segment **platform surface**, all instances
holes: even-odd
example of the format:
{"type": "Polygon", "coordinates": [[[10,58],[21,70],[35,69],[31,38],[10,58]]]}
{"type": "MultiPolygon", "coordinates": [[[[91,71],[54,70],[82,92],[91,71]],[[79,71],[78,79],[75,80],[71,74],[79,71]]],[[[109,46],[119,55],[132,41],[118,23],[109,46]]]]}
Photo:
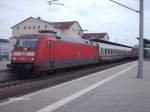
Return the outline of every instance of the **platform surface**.
{"type": "Polygon", "coordinates": [[[98,73],[92,74],[88,76],[78,79],[56,86],[52,87],[27,95],[16,98],[12,98],[7,101],[3,102],[0,103],[0,111],[3,112],[52,112],[50,111],[59,112],[150,112],[150,61],[144,61],[144,78],[142,79],[136,79],[137,71],[137,61],[135,61],[126,64],[108,69],[98,73]]]}
{"type": "Polygon", "coordinates": [[[8,70],[7,65],[8,64],[10,64],[10,61],[0,61],[0,72],[3,71],[8,70]]]}

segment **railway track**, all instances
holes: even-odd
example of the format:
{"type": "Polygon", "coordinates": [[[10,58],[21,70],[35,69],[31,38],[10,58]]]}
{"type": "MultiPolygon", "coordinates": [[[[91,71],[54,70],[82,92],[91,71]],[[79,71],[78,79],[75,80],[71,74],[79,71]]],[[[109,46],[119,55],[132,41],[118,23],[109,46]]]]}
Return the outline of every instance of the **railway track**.
{"type": "Polygon", "coordinates": [[[126,60],[124,61],[106,64],[104,65],[95,65],[83,67],[81,68],[77,67],[72,70],[72,68],[68,69],[70,70],[63,69],[58,72],[51,73],[47,75],[40,77],[34,78],[30,78],[18,80],[14,80],[2,81],[0,83],[0,100],[3,100],[8,98],[11,97],[19,96],[25,94],[41,89],[52,86],[65,82],[76,79],[77,78],[85,76],[93,73],[107,69],[112,67],[126,63],[130,61],[131,60],[126,60]]]}

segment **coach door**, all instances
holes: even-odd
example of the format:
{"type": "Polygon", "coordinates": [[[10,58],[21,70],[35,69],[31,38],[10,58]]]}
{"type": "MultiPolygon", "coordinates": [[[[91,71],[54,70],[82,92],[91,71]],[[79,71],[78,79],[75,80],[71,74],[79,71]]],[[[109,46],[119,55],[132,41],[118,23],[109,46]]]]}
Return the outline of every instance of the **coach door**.
{"type": "Polygon", "coordinates": [[[49,60],[53,60],[53,44],[51,40],[48,40],[47,43],[48,52],[48,56],[49,60]]]}
{"type": "Polygon", "coordinates": [[[97,55],[96,53],[96,58],[99,62],[100,61],[99,58],[100,54],[99,53],[100,47],[98,43],[96,43],[96,51],[97,55]]]}
{"type": "Polygon", "coordinates": [[[54,66],[54,42],[50,40],[48,40],[47,45],[47,46],[49,49],[49,59],[51,68],[55,67],[54,66]]]}

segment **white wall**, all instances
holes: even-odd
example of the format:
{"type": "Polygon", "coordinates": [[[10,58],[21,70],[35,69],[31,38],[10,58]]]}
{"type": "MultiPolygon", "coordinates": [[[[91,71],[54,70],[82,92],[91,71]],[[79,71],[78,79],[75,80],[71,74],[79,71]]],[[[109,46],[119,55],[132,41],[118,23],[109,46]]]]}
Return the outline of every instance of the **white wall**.
{"type": "Polygon", "coordinates": [[[12,37],[23,35],[28,34],[39,34],[39,30],[51,30],[56,31],[58,35],[69,36],[80,38],[82,37],[79,34],[79,30],[81,30],[77,23],[76,23],[69,28],[71,29],[67,29],[63,30],[58,28],[54,28],[54,25],[51,24],[43,21],[39,19],[35,18],[31,18],[33,17],[30,18],[25,21],[24,21],[21,23],[12,28],[12,37]],[[40,28],[37,27],[40,26],[40,28]],[[44,27],[47,26],[47,28],[44,27]]]}
{"type": "Polygon", "coordinates": [[[39,30],[44,30],[48,29],[49,30],[55,30],[51,24],[44,22],[38,19],[32,18],[29,19],[25,21],[20,24],[19,24],[16,26],[12,28],[12,37],[17,36],[18,36],[26,34],[38,34],[39,32],[39,30]],[[46,25],[47,27],[48,28],[45,27],[46,25]]]}
{"type": "Polygon", "coordinates": [[[71,29],[65,30],[64,29],[62,35],[68,35],[74,37],[82,39],[80,38],[82,38],[80,34],[79,34],[81,29],[78,25],[77,23],[73,24],[70,28],[71,29]]]}

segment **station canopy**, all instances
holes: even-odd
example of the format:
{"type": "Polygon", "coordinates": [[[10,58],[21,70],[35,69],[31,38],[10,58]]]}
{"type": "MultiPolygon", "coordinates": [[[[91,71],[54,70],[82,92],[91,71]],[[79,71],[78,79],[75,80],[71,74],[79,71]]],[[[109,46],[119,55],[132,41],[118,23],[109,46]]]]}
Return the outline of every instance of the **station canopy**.
{"type": "MultiPolygon", "coordinates": [[[[150,48],[150,40],[145,38],[143,40],[144,48],[150,48]]],[[[137,38],[138,40],[140,39],[138,38],[137,38]]]]}

